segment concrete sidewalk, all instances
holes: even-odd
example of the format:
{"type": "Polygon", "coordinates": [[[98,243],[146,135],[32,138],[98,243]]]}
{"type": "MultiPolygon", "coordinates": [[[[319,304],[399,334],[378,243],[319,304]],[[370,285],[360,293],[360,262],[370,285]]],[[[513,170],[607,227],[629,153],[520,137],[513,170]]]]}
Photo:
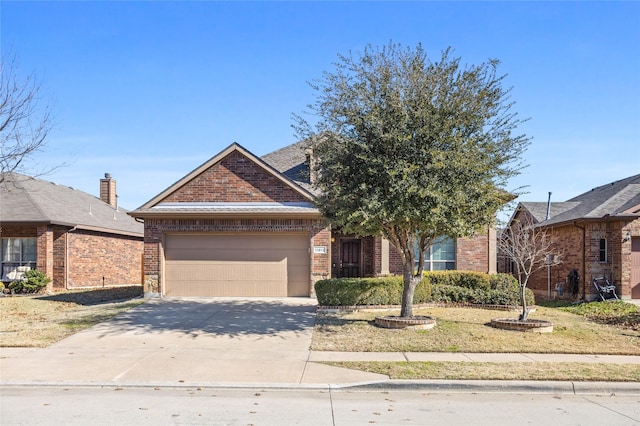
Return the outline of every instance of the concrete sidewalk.
{"type": "MultiPolygon", "coordinates": [[[[455,390],[484,388],[488,391],[504,390],[509,383],[518,388],[539,391],[575,390],[575,384],[568,382],[443,381],[406,381],[390,380],[388,376],[324,365],[322,361],[385,361],[400,362],[423,361],[444,362],[549,362],[553,363],[566,362],[628,364],[640,365],[640,356],[551,354],[465,353],[387,353],[291,351],[252,351],[227,349],[171,347],[128,348],[118,347],[87,348],[65,346],[42,349],[22,348],[0,348],[0,385],[44,385],[65,384],[70,385],[159,386],[286,387],[347,387],[351,386],[404,387],[427,386],[432,388],[455,390]]],[[[640,395],[640,383],[612,383],[594,384],[584,383],[580,386],[596,387],[605,393],[618,391],[640,395]]]]}

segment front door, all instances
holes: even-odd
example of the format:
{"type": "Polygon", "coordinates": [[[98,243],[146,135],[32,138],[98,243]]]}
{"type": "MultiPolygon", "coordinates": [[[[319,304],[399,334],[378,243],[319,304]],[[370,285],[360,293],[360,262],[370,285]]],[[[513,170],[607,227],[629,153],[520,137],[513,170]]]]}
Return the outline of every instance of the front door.
{"type": "Polygon", "coordinates": [[[360,261],[361,255],[361,241],[355,239],[351,240],[341,240],[341,262],[340,276],[349,278],[354,277],[360,277],[361,275],[360,261]]]}

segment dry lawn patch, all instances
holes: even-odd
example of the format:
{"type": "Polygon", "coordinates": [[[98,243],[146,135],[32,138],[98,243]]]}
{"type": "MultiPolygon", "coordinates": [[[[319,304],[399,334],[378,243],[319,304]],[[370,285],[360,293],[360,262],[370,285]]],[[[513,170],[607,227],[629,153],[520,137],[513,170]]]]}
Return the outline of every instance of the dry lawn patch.
{"type": "Polygon", "coordinates": [[[92,294],[87,292],[62,294],[51,296],[26,296],[0,297],[0,347],[45,347],[77,332],[109,319],[121,312],[145,302],[143,299],[133,299],[108,302],[109,296],[103,291],[92,294]]]}
{"type": "Polygon", "coordinates": [[[640,355],[640,331],[596,323],[580,315],[551,308],[539,307],[529,318],[549,320],[554,324],[554,333],[526,333],[493,328],[489,325],[491,318],[508,317],[517,318],[518,313],[472,308],[439,307],[414,309],[414,314],[431,316],[437,319],[437,326],[430,330],[394,330],[375,327],[372,320],[378,315],[399,315],[398,310],[381,312],[364,311],[338,314],[318,314],[313,336],[312,351],[395,352],[417,352],[548,353],[601,354],[640,355]]]}
{"type": "Polygon", "coordinates": [[[353,369],[387,375],[392,379],[419,380],[433,379],[452,380],[538,380],[561,381],[604,381],[627,382],[640,382],[640,366],[631,364],[620,364],[558,363],[539,362],[523,363],[505,363],[445,362],[334,362],[326,364],[353,369]]]}

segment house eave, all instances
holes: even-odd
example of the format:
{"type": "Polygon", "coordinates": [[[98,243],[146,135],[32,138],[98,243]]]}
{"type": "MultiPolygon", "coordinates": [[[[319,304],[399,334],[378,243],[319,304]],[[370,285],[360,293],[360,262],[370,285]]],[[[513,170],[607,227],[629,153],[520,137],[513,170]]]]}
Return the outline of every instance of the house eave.
{"type": "Polygon", "coordinates": [[[638,219],[640,219],[640,215],[636,214],[631,215],[625,214],[619,215],[606,215],[602,217],[588,217],[574,218],[563,220],[563,221],[547,223],[543,222],[537,224],[537,226],[544,227],[552,227],[572,225],[578,223],[610,222],[621,221],[632,221],[638,219]]]}
{"type": "Polygon", "coordinates": [[[110,234],[114,235],[131,236],[140,238],[144,238],[144,233],[139,233],[131,231],[121,230],[117,230],[109,228],[92,226],[59,221],[1,221],[0,226],[4,225],[21,226],[35,226],[42,225],[61,226],[73,229],[83,230],[110,234]]]}
{"type": "Polygon", "coordinates": [[[132,217],[142,219],[220,219],[229,219],[233,218],[246,219],[265,219],[269,218],[288,219],[319,219],[323,216],[318,212],[229,212],[164,212],[160,211],[154,212],[147,211],[145,212],[133,212],[129,213],[132,217]]]}

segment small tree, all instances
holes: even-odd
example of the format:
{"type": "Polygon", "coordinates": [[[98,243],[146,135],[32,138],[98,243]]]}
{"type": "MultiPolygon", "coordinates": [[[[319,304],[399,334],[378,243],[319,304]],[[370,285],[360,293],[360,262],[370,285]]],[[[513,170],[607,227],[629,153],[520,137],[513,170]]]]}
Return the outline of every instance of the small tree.
{"type": "Polygon", "coordinates": [[[511,109],[509,90],[502,87],[504,77],[497,74],[498,60],[490,60],[477,66],[461,67],[459,58],[453,58],[448,48],[437,61],[430,61],[420,45],[413,49],[391,44],[381,48],[367,47],[360,57],[340,56],[334,73],[324,72],[324,78],[310,85],[316,92],[316,100],[308,109],[317,121],[315,128],[296,115],[298,134],[305,137],[321,135],[313,146],[315,183],[321,194],[315,203],[331,223],[344,231],[362,236],[382,235],[394,245],[402,258],[404,283],[400,317],[411,317],[415,287],[422,277],[425,250],[440,236],[471,236],[492,226],[497,211],[512,197],[504,189],[508,180],[519,172],[521,155],[528,144],[527,137],[513,134],[520,121],[511,109]]]}
{"type": "Polygon", "coordinates": [[[527,214],[519,214],[502,233],[498,241],[498,250],[513,262],[520,287],[520,298],[522,310],[518,320],[525,321],[528,317],[528,310],[525,293],[529,279],[534,271],[542,269],[546,266],[552,266],[561,263],[561,254],[552,255],[555,240],[546,229],[536,224],[531,216],[527,214]]]}
{"type": "Polygon", "coordinates": [[[52,119],[49,109],[40,105],[40,87],[32,75],[21,78],[18,73],[18,67],[15,58],[2,57],[0,64],[0,184],[4,181],[6,173],[22,169],[24,160],[43,148],[52,125],[52,119]]]}

